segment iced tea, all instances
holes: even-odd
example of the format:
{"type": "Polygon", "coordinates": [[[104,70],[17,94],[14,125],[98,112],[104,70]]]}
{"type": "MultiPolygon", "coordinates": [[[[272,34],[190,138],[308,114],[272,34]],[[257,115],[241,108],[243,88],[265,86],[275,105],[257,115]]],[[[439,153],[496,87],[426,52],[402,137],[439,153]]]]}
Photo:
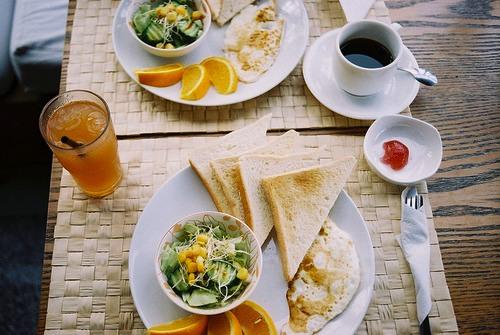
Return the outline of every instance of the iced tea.
{"type": "Polygon", "coordinates": [[[82,191],[93,197],[102,197],[112,192],[120,182],[122,174],[117,148],[117,141],[107,106],[101,98],[88,91],[69,91],[51,100],[45,107],[40,118],[40,129],[50,147],[64,168],[69,171],[82,191]]]}

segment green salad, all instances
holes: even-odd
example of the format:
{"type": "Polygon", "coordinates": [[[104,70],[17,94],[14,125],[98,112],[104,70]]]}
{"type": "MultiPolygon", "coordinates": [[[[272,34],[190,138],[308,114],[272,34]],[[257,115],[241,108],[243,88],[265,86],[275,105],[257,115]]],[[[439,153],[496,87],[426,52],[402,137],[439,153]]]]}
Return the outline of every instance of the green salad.
{"type": "Polygon", "coordinates": [[[132,25],[137,36],[144,42],[153,47],[168,49],[172,49],[182,47],[192,43],[203,34],[203,20],[204,16],[202,12],[197,10],[195,4],[192,0],[166,0],[161,1],[154,1],[140,5],[138,9],[132,17],[132,25]]]}
{"type": "Polygon", "coordinates": [[[214,308],[225,306],[240,295],[252,279],[249,270],[251,258],[250,243],[240,230],[231,230],[223,223],[207,215],[201,220],[188,221],[182,228],[174,234],[175,240],[170,244],[165,246],[160,258],[161,270],[165,275],[170,286],[187,304],[193,307],[214,308]]]}

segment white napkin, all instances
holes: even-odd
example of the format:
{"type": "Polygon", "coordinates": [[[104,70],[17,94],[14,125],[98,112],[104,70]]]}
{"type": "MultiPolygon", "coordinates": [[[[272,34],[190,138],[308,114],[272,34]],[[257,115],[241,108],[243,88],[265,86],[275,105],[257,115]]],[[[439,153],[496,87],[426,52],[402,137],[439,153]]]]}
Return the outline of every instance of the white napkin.
{"type": "Polygon", "coordinates": [[[423,206],[418,211],[404,203],[405,198],[409,188],[408,186],[402,193],[401,198],[402,207],[401,224],[401,235],[397,237],[399,243],[406,259],[410,266],[415,285],[417,308],[417,313],[420,325],[430,312],[431,308],[430,273],[430,255],[429,234],[423,206]]]}
{"type": "Polygon", "coordinates": [[[366,18],[369,10],[373,4],[375,0],[340,0],[340,3],[343,9],[345,15],[348,22],[350,22],[366,18]]]}

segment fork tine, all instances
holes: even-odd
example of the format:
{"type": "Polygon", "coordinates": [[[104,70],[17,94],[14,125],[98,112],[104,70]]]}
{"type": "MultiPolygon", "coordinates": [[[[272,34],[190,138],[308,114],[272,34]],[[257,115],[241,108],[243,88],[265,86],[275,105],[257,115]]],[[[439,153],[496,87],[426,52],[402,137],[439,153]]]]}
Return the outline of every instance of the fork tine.
{"type": "Polygon", "coordinates": [[[423,206],[424,204],[424,200],[422,195],[420,195],[420,201],[419,208],[423,206]]]}

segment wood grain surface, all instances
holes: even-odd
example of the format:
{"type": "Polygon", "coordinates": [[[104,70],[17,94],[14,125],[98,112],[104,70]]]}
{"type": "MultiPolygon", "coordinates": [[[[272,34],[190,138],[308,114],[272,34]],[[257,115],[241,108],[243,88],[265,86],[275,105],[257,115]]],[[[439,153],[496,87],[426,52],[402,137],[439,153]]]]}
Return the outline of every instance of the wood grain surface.
{"type": "MultiPolygon", "coordinates": [[[[411,106],[413,116],[433,124],[441,132],[444,148],[443,164],[437,174],[427,182],[444,264],[460,333],[465,334],[500,334],[500,94],[500,1],[476,0],[386,0],[392,20],[403,25],[401,34],[405,43],[415,55],[420,66],[430,69],[440,78],[438,86],[431,88],[422,87],[417,98],[411,106]]],[[[49,288],[54,228],[61,170],[60,165],[55,161],[52,172],[38,331],[43,335],[49,288]]],[[[70,0],[66,46],[69,40],[76,1],[70,0]]],[[[68,52],[65,48],[61,87],[65,87],[66,65],[68,52]]],[[[364,130],[352,129],[356,134],[364,130]]]]}

